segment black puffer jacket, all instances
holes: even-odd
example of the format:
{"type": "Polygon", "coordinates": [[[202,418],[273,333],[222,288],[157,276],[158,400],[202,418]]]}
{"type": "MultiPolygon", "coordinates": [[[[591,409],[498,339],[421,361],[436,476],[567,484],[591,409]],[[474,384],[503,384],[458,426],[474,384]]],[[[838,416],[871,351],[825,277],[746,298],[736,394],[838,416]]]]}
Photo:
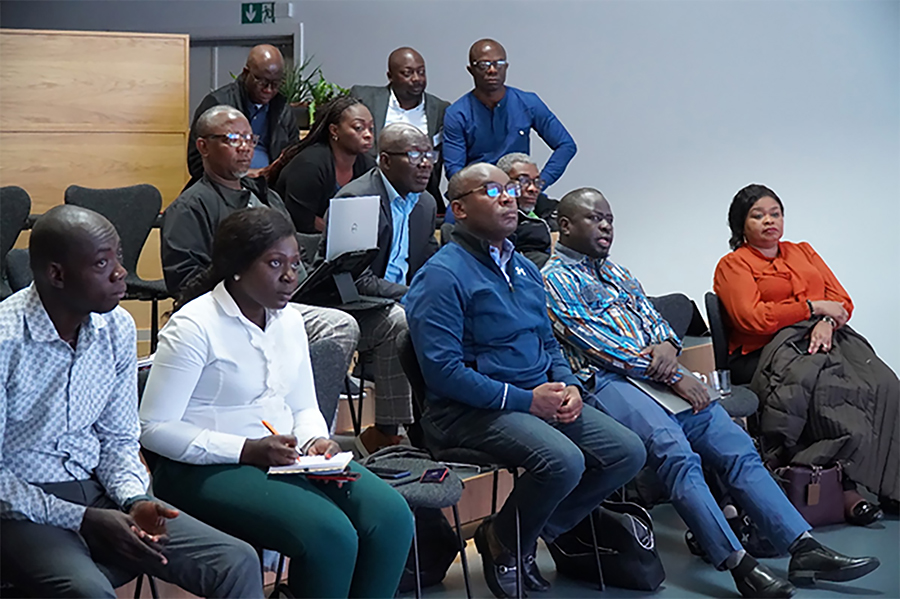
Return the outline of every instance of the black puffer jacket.
{"type": "Polygon", "coordinates": [[[831,350],[827,353],[808,354],[809,333],[816,322],[806,321],[783,329],[764,347],[751,386],[760,399],[760,430],[767,459],[782,464],[829,465],[841,460],[848,477],[879,495],[898,500],[900,473],[900,440],[898,414],[900,403],[900,385],[896,374],[879,359],[867,341],[850,327],[844,326],[834,332],[831,350]]]}

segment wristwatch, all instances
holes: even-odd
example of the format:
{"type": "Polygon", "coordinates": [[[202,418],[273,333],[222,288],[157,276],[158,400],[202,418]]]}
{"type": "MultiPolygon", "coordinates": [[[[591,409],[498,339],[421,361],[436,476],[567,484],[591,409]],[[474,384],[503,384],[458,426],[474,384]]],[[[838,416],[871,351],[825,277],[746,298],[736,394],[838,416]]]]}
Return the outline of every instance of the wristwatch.
{"type": "Polygon", "coordinates": [[[833,328],[837,328],[837,324],[835,320],[830,316],[825,316],[821,317],[821,320],[829,323],[833,328]]]}

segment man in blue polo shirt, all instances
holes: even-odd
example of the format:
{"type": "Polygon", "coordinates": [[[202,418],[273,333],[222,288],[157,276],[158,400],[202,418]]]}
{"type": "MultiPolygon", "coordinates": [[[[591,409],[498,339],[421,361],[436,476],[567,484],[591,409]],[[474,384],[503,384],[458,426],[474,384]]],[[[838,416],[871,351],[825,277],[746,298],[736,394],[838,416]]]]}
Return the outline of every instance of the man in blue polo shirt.
{"type": "Polygon", "coordinates": [[[508,66],[506,51],[500,43],[490,39],[483,39],[474,43],[469,50],[469,63],[467,69],[474,79],[474,89],[459,99],[447,109],[444,118],[444,156],[447,180],[468,164],[478,162],[496,163],[499,158],[511,152],[530,153],[530,133],[533,128],[554,151],[540,173],[540,177],[548,187],[561,177],[566,167],[577,151],[576,143],[563,125],[536,94],[504,85],[508,66]]]}

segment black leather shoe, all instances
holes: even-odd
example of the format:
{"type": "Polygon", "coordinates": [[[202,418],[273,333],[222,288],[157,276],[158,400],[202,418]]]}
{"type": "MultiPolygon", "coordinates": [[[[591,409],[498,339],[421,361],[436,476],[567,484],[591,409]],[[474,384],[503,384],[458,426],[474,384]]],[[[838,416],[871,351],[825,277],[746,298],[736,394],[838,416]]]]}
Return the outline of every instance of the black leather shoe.
{"type": "MultiPolygon", "coordinates": [[[[513,598],[517,596],[516,589],[516,559],[509,551],[502,551],[494,556],[491,550],[488,537],[494,537],[492,520],[484,520],[476,530],[474,536],[475,545],[481,557],[485,579],[490,590],[498,599],[513,598]]],[[[521,597],[527,596],[523,588],[521,597]]],[[[494,539],[497,546],[502,546],[499,542],[494,539]]]]}
{"type": "Polygon", "coordinates": [[[550,589],[551,585],[542,575],[536,562],[536,548],[531,553],[527,554],[523,557],[523,577],[524,585],[529,589],[535,591],[544,592],[550,589]]]}
{"type": "Polygon", "coordinates": [[[811,538],[805,539],[806,543],[793,552],[789,566],[789,580],[796,585],[812,585],[817,580],[844,582],[857,579],[875,570],[880,565],[880,561],[874,557],[865,557],[855,558],[842,555],[824,546],[811,538]]]}
{"type": "MultiPolygon", "coordinates": [[[[772,599],[786,599],[792,597],[797,590],[793,585],[779,577],[766,566],[757,562],[752,558],[747,563],[748,567],[742,568],[744,561],[739,567],[732,571],[736,586],[742,597],[772,599]],[[748,566],[752,564],[752,568],[748,566]]],[[[745,560],[750,556],[745,556],[745,560]]]]}
{"type": "Polygon", "coordinates": [[[866,526],[882,519],[884,515],[883,511],[876,505],[865,500],[856,503],[850,511],[850,513],[846,519],[848,523],[859,526],[866,526]]]}

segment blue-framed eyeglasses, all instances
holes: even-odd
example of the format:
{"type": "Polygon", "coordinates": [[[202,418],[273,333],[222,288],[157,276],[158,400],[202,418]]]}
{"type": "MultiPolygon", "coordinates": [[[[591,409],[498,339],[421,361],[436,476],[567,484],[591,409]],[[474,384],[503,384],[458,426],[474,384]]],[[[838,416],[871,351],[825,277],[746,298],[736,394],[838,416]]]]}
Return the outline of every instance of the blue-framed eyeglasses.
{"type": "Polygon", "coordinates": [[[459,195],[454,199],[459,199],[465,196],[479,191],[483,189],[489,198],[494,199],[500,196],[503,191],[511,198],[518,198],[521,194],[521,185],[517,182],[510,182],[504,185],[494,182],[489,182],[485,184],[459,195]]]}

